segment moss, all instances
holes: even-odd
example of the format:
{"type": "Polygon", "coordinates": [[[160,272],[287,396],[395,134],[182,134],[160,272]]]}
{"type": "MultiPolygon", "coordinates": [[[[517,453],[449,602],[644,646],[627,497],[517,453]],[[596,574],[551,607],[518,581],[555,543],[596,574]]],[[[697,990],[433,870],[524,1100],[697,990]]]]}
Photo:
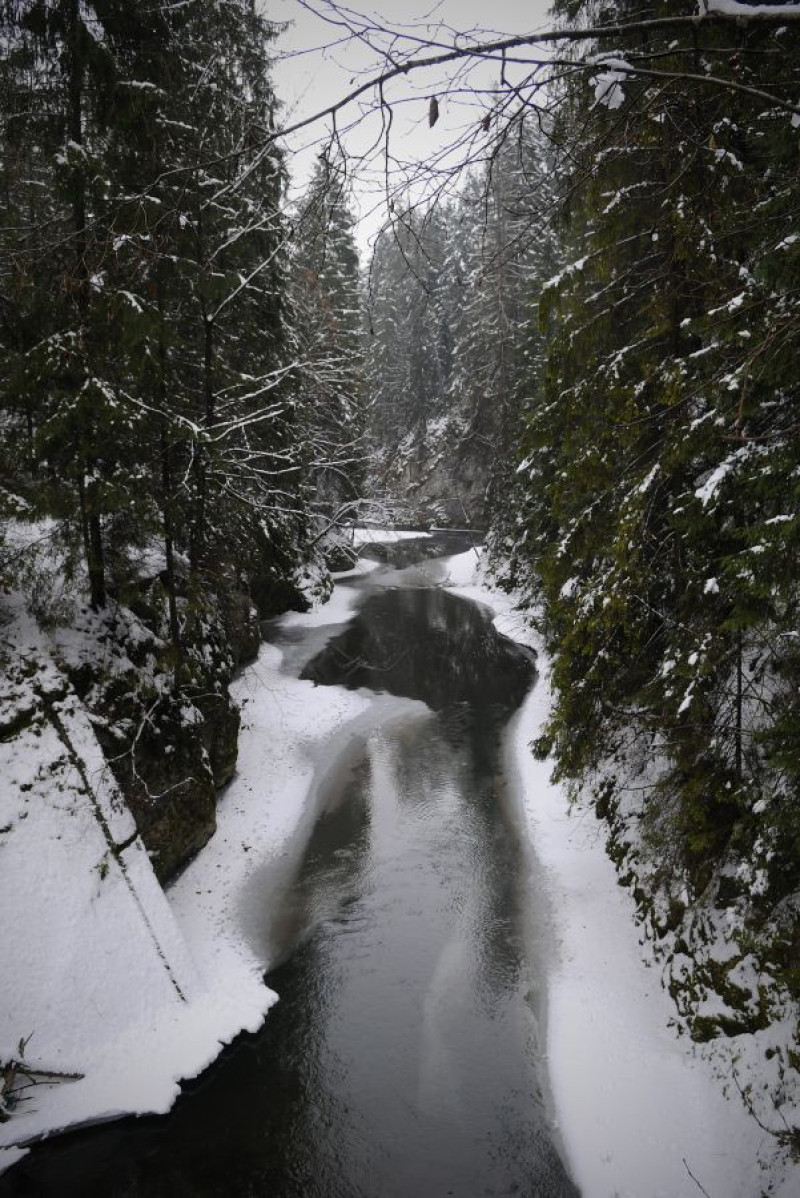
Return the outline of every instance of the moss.
{"type": "Polygon", "coordinates": [[[225,598],[222,615],[225,633],[232,652],[236,669],[256,658],[261,644],[261,633],[258,613],[254,608],[250,597],[245,591],[236,589],[229,593],[225,598]]]}
{"type": "Polygon", "coordinates": [[[721,1015],[712,1016],[693,1016],[688,1020],[691,1037],[693,1041],[701,1043],[724,1036],[729,1038],[745,1034],[751,1034],[768,1025],[756,1017],[750,1018],[746,1017],[738,1018],[728,1015],[721,1015]]]}
{"type": "Polygon", "coordinates": [[[167,882],[208,840],[216,828],[216,789],[212,772],[202,741],[202,724],[183,726],[171,720],[159,723],[159,732],[142,735],[133,750],[120,759],[118,745],[112,769],[129,806],[160,881],[167,882]]]}
{"type": "Polygon", "coordinates": [[[261,619],[268,619],[288,611],[304,612],[309,610],[310,604],[294,583],[279,574],[268,571],[255,573],[250,582],[250,592],[261,619]]]}
{"type": "Polygon", "coordinates": [[[70,671],[70,678],[94,717],[96,733],[162,883],[170,879],[208,840],[215,830],[217,790],[231,779],[236,767],[240,715],[226,688],[238,664],[256,655],[260,642],[260,627],[247,594],[232,579],[215,579],[214,588],[197,589],[186,604],[180,691],[170,693],[174,675],[171,646],[164,641],[163,604],[144,594],[137,610],[153,637],[139,636],[134,646],[125,644],[126,624],[123,619],[96,661],[70,671]],[[122,673],[104,674],[101,661],[114,658],[115,635],[135,667],[122,673]],[[194,721],[186,716],[187,707],[197,715],[194,721]]]}
{"type": "Polygon", "coordinates": [[[240,724],[240,712],[226,693],[196,700],[196,705],[203,714],[204,718],[200,733],[203,746],[206,750],[215,787],[220,788],[228,783],[235,772],[238,753],[238,735],[240,724]]]}
{"type": "Polygon", "coordinates": [[[692,1040],[699,1043],[707,1042],[720,1036],[720,1029],[718,1021],[715,1017],[696,1016],[689,1021],[690,1033],[692,1040]]]}
{"type": "Polygon", "coordinates": [[[747,891],[743,883],[737,877],[727,874],[725,874],[719,877],[717,885],[717,902],[722,907],[732,907],[747,891]]]}

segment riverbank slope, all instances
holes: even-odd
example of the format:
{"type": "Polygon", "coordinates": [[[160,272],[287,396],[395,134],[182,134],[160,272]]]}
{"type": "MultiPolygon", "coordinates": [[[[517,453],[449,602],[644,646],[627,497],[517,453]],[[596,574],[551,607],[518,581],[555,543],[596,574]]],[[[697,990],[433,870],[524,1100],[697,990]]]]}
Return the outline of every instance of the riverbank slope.
{"type": "MultiPolygon", "coordinates": [[[[724,1198],[794,1198],[800,1185],[800,1172],[747,1108],[732,1080],[732,1062],[724,1044],[695,1045],[675,1028],[675,1007],[662,981],[662,966],[637,924],[634,898],[620,886],[617,873],[605,850],[606,831],[591,806],[570,808],[564,790],[551,781],[552,763],[534,760],[530,745],[539,736],[549,708],[548,663],[540,643],[508,595],[493,586],[476,553],[449,559],[447,583],[455,592],[493,607],[498,630],[538,651],[539,680],[510,727],[506,742],[506,763],[530,840],[535,889],[547,899],[552,918],[555,955],[547,964],[546,997],[547,1021],[546,1046],[552,1101],[569,1166],[585,1198],[695,1198],[698,1193],[724,1198]]],[[[770,1067],[756,1043],[738,1044],[743,1086],[759,1086],[770,1067]]]]}

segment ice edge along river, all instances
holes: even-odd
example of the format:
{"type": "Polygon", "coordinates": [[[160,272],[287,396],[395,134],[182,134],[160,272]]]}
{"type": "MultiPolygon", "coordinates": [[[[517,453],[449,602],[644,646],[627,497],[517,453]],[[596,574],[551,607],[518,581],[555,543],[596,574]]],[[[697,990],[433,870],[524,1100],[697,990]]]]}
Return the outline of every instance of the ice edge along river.
{"type": "MultiPolygon", "coordinates": [[[[548,709],[546,663],[540,654],[540,679],[506,732],[505,759],[510,783],[529,834],[534,890],[546,894],[552,925],[553,956],[546,969],[546,1056],[551,1097],[570,1170],[586,1198],[696,1198],[701,1185],[712,1198],[753,1198],[767,1186],[757,1159],[772,1146],[738,1101],[727,1101],[707,1059],[667,1027],[674,1010],[660,983],[659,971],[640,944],[632,906],[604,852],[599,825],[591,811],[569,815],[563,791],[549,782],[550,765],[534,761],[529,748],[548,709]]],[[[243,897],[254,871],[266,867],[276,896],[298,860],[316,814],[315,795],[328,762],[355,732],[375,724],[399,702],[318,686],[282,675],[280,651],[264,644],[256,662],[245,670],[231,690],[244,709],[238,771],[219,805],[217,835],[168,892],[176,937],[188,947],[199,981],[185,1007],[150,1011],[138,1019],[129,975],[107,978],[106,993],[132,1006],[129,1032],[119,1043],[96,1044],[103,1023],[90,1014],[84,1037],[107,1062],[102,1077],[44,1092],[35,1110],[2,1126],[1,1144],[76,1122],[119,1114],[166,1110],[177,1095],[179,1078],[198,1074],[239,1028],[256,1026],[276,997],[261,982],[266,967],[243,897]]],[[[445,584],[457,593],[492,607],[499,631],[537,648],[509,597],[492,589],[481,576],[477,554],[473,550],[444,562],[445,584]]],[[[292,623],[333,632],[350,618],[357,595],[338,586],[330,603],[312,613],[287,617],[292,623]]],[[[797,1194],[791,1178],[771,1192],[779,1198],[797,1194]]],[[[79,1050],[82,1030],[77,1028],[72,1043],[79,1050]]],[[[3,1162],[7,1167],[17,1154],[12,1147],[3,1162]]]]}
{"type": "Polygon", "coordinates": [[[586,1198],[695,1198],[705,1190],[711,1198],[757,1198],[771,1182],[775,1198],[792,1198],[798,1194],[798,1176],[775,1173],[775,1143],[746,1111],[737,1097],[726,1099],[710,1058],[669,1025],[675,1014],[673,1001],[661,985],[660,968],[641,939],[631,896],[619,886],[615,868],[605,852],[602,828],[591,807],[570,813],[563,788],[551,782],[552,762],[537,762],[530,749],[546,718],[550,700],[548,661],[542,647],[514,607],[514,599],[488,585],[473,552],[448,561],[449,589],[493,608],[498,631],[537,650],[539,679],[506,731],[504,761],[509,784],[522,812],[532,853],[533,891],[545,895],[552,928],[545,983],[545,1072],[561,1141],[571,1173],[586,1198]]]}

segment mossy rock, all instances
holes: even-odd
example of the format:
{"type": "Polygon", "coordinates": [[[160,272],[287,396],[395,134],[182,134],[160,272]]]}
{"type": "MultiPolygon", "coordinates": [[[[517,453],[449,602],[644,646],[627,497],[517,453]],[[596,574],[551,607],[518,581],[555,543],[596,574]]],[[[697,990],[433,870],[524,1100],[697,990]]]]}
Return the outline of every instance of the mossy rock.
{"type": "Polygon", "coordinates": [[[261,633],[258,613],[254,607],[249,595],[245,592],[237,590],[226,597],[224,619],[226,635],[231,647],[237,668],[253,660],[257,657],[261,643],[261,633]]]}
{"type": "Polygon", "coordinates": [[[357,548],[344,542],[339,542],[326,547],[324,554],[325,565],[329,571],[336,573],[350,570],[354,568],[359,556],[357,548]]]}
{"type": "MultiPolygon", "coordinates": [[[[183,725],[173,719],[161,722],[157,734],[149,730],[137,741],[135,759],[110,753],[112,768],[146,848],[151,855],[156,875],[162,883],[170,879],[208,840],[216,828],[216,789],[210,761],[204,745],[203,724],[183,725]]],[[[113,743],[114,752],[119,755],[119,744],[113,743]]]]}
{"type": "Polygon", "coordinates": [[[41,706],[37,703],[30,703],[25,705],[11,706],[5,711],[0,713],[0,742],[11,740],[18,736],[24,729],[41,720],[41,706]]]}
{"type": "Polygon", "coordinates": [[[144,811],[136,803],[130,803],[142,839],[150,855],[157,878],[163,884],[167,882],[203,848],[216,830],[216,790],[210,777],[199,779],[192,777],[169,795],[144,811]]]}
{"type": "Polygon", "coordinates": [[[689,1021],[690,1035],[694,1042],[703,1043],[722,1036],[730,1038],[745,1034],[751,1034],[763,1028],[764,1024],[758,1017],[747,1017],[737,1018],[726,1015],[694,1016],[689,1021]]]}
{"type": "Polygon", "coordinates": [[[235,771],[238,753],[238,736],[241,719],[239,710],[235,705],[227,693],[197,699],[195,704],[203,714],[204,722],[200,727],[202,742],[207,754],[215,788],[221,788],[229,782],[235,771]]]}
{"type": "Polygon", "coordinates": [[[310,608],[310,604],[295,583],[286,578],[270,572],[256,573],[250,580],[250,592],[260,619],[269,619],[289,611],[307,612],[310,608]]]}

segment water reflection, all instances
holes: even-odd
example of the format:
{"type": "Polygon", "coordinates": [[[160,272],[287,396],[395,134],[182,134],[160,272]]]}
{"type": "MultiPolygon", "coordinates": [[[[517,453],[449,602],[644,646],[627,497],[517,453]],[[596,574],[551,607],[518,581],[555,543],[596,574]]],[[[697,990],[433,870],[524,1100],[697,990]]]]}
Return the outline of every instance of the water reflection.
{"type": "Polygon", "coordinates": [[[317,821],[281,903],[263,905],[263,934],[282,961],[267,978],[281,998],[258,1035],[241,1039],[184,1095],[168,1118],[133,1121],[60,1139],[0,1180],[0,1195],[231,1198],[481,1198],[511,1194],[542,1198],[577,1198],[550,1139],[538,1076],[537,1024],[531,998],[535,984],[523,929],[530,903],[518,832],[507,813],[495,734],[534,679],[532,661],[496,631],[480,608],[440,591],[411,588],[370,592],[355,620],[307,664],[304,674],[320,683],[343,682],[425,701],[352,744],[325,779],[317,821]]]}
{"type": "Polygon", "coordinates": [[[510,1194],[573,1195],[550,1141],[535,1072],[535,1021],[528,1000],[530,981],[520,931],[523,871],[515,834],[502,814],[494,777],[476,766],[466,749],[442,742],[436,718],[423,715],[373,735],[365,745],[364,793],[370,814],[368,849],[359,835],[355,875],[339,874],[330,817],[323,816],[295,884],[307,910],[325,913],[299,951],[268,980],[281,994],[285,1014],[296,1009],[302,1028],[288,1027],[275,1051],[294,1041],[303,1047],[294,1060],[306,1098],[286,1127],[281,1195],[345,1198],[356,1195],[404,1198],[510,1194]]]}
{"type": "Polygon", "coordinates": [[[429,707],[444,714],[439,727],[448,739],[490,742],[491,736],[523,699],[533,680],[534,668],[530,656],[494,629],[489,613],[473,603],[438,589],[413,587],[377,591],[369,595],[351,622],[302,669],[301,677],[320,683],[370,689],[423,700],[429,707]]]}

